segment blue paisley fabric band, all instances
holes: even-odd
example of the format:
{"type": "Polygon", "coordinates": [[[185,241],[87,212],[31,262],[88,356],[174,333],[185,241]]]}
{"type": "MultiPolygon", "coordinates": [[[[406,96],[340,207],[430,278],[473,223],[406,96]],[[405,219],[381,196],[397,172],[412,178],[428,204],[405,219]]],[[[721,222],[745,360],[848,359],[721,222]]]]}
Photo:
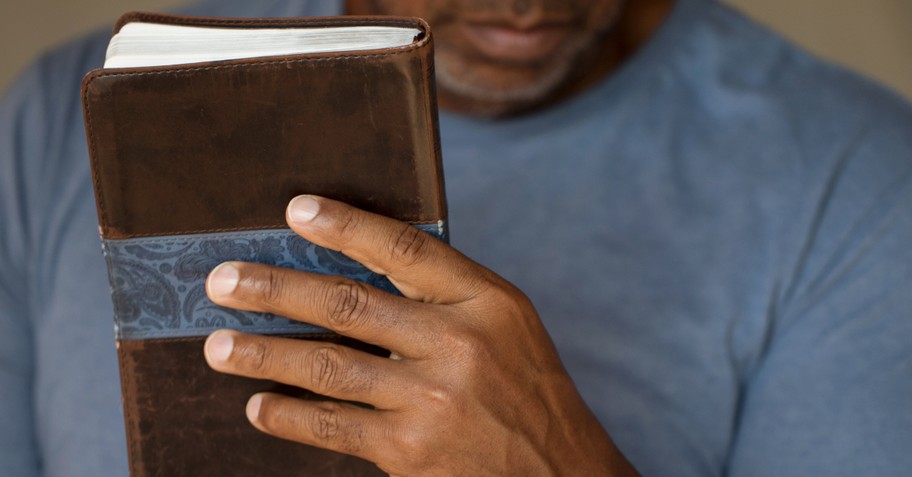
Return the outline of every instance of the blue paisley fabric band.
{"type": "MultiPolygon", "coordinates": [[[[312,244],[288,229],[278,229],[115,240],[101,240],[108,266],[115,317],[115,330],[117,339],[141,339],[204,336],[217,329],[228,328],[264,334],[321,333],[324,329],[271,314],[241,311],[217,306],[205,294],[205,280],[211,270],[224,261],[249,261],[316,273],[340,275],[360,281],[392,293],[398,293],[386,277],[372,273],[362,265],[337,252],[312,244]]],[[[446,222],[415,226],[442,240],[447,241],[446,222]]]]}

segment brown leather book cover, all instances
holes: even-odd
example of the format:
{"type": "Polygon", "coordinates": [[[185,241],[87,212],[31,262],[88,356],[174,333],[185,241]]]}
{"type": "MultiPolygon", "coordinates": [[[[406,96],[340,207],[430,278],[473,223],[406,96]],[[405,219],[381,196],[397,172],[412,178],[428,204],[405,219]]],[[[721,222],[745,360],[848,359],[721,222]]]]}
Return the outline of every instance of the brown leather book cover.
{"type": "Polygon", "coordinates": [[[373,465],[358,459],[277,439],[255,430],[245,419],[244,406],[250,395],[267,389],[310,399],[326,399],[288,386],[215,373],[205,363],[201,349],[208,333],[221,328],[310,339],[338,340],[376,353],[381,351],[278,316],[220,308],[207,299],[203,283],[209,271],[225,260],[242,260],[348,276],[395,293],[391,283],[340,254],[312,245],[291,232],[283,220],[287,202],[300,193],[320,194],[408,222],[446,240],[446,214],[433,76],[432,35],[423,21],[409,18],[357,17],[277,19],[216,19],[133,13],[123,17],[114,32],[132,22],[231,28],[315,28],[358,25],[412,27],[420,31],[409,46],[371,50],[288,55],[165,66],[94,70],[84,78],[82,95],[102,242],[110,276],[131,474],[135,477],[197,475],[242,476],[354,476],[383,474],[373,465]]]}

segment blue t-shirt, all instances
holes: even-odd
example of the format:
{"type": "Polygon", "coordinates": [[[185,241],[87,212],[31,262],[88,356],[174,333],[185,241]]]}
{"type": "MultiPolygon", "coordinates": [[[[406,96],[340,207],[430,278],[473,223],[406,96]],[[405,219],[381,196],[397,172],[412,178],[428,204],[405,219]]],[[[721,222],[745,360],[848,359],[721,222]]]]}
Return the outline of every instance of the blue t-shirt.
{"type": "MultiPolygon", "coordinates": [[[[534,301],[582,395],[621,449],[645,476],[797,476],[912,475],[912,108],[899,97],[809,55],[712,0],[679,0],[663,28],[634,58],[596,87],[547,110],[509,120],[487,120],[444,113],[441,119],[453,245],[517,284],[534,301]]],[[[52,52],[28,70],[3,99],[0,116],[0,476],[127,476],[126,457],[108,283],[100,250],[78,90],[82,74],[102,63],[108,35],[105,31],[52,52]]],[[[341,2],[224,0],[199,3],[185,12],[221,16],[337,15],[341,2]]]]}

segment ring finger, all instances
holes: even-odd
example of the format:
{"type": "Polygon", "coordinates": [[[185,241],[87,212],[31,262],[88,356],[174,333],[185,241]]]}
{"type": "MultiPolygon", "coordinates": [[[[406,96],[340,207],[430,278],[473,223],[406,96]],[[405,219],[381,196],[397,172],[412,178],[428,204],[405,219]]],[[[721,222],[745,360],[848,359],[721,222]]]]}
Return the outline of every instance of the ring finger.
{"type": "Polygon", "coordinates": [[[205,357],[210,366],[217,371],[253,378],[271,380],[307,389],[319,394],[339,399],[366,403],[381,409],[394,409],[403,404],[397,399],[408,386],[408,381],[403,375],[406,368],[406,363],[377,356],[333,343],[247,334],[229,330],[219,330],[210,335],[205,344],[205,357]]]}

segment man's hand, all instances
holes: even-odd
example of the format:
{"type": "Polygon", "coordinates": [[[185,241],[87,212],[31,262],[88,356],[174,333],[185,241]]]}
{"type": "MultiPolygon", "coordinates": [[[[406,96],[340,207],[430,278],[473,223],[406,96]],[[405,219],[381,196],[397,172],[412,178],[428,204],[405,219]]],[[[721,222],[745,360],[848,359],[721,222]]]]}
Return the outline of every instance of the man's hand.
{"type": "Polygon", "coordinates": [[[290,203],[286,220],[298,234],[316,244],[339,251],[388,277],[405,297],[398,297],[352,280],[256,264],[231,262],[220,265],[210,274],[206,287],[211,300],[221,305],[245,310],[269,312],[323,327],[393,351],[390,360],[334,344],[245,334],[224,330],[211,334],[205,348],[207,362],[217,371],[290,384],[339,399],[370,404],[374,409],[345,404],[304,401],[270,393],[257,394],[248,401],[247,416],[257,428],[275,436],[366,458],[393,475],[635,475],[581,399],[528,298],[508,282],[417,228],[326,199],[302,195],[290,203]]]}

